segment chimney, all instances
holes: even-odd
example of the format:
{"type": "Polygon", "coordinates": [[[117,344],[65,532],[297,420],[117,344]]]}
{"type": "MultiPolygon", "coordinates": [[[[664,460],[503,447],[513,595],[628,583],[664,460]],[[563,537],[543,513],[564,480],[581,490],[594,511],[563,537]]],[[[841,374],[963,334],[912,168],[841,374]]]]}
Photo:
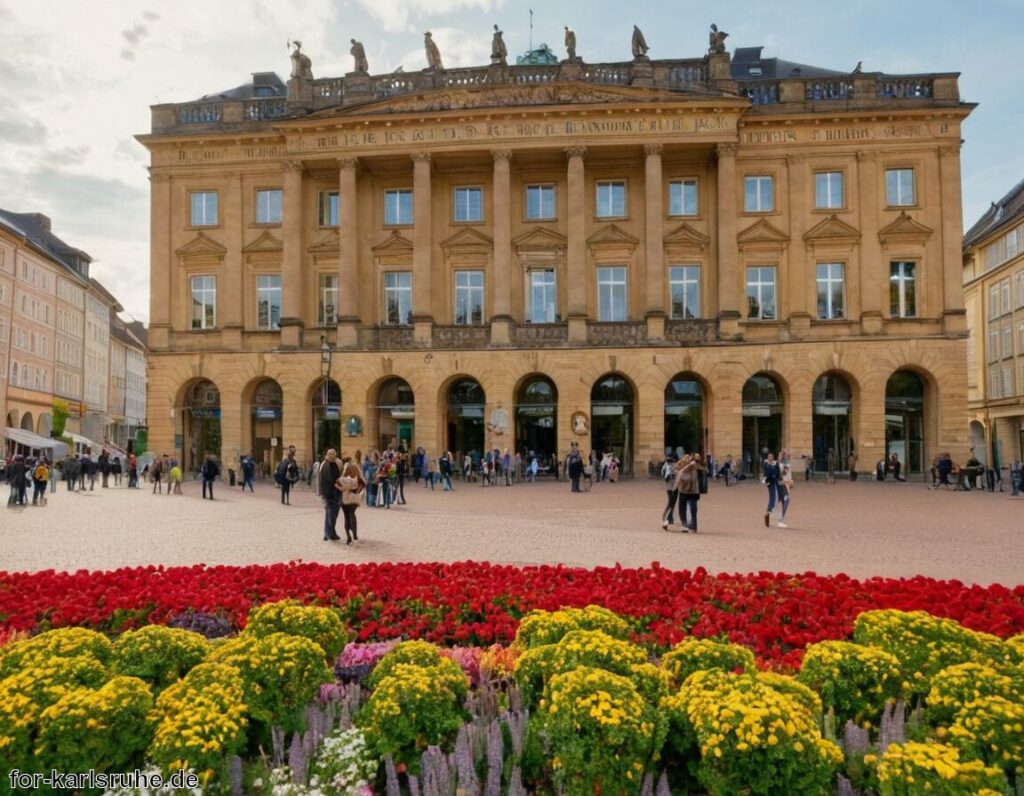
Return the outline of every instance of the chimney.
{"type": "Polygon", "coordinates": [[[28,216],[47,231],[51,231],[51,219],[47,216],[41,213],[29,213],[28,216]]]}

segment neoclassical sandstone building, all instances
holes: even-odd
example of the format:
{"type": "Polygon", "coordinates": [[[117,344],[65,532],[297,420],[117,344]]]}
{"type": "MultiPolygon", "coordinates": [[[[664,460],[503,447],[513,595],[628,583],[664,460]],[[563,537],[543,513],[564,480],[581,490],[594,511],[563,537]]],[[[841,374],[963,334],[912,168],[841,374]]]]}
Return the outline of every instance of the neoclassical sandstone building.
{"type": "Polygon", "coordinates": [[[632,62],[589,64],[579,59],[508,66],[498,51],[489,67],[314,78],[309,60],[297,51],[287,86],[274,73],[257,73],[250,84],[193,102],[152,107],[152,133],[138,137],[151,153],[152,227],[149,429],[154,450],[181,453],[191,468],[205,450],[229,459],[248,451],[271,463],[291,444],[307,462],[329,443],[351,453],[394,444],[463,453],[486,446],[564,456],[573,440],[587,449],[614,449],[636,474],[680,448],[755,461],[765,447],[813,456],[820,468],[856,452],[862,471],[891,451],[912,471],[922,471],[939,450],[966,453],[966,330],[961,281],[961,124],[973,106],[960,101],[956,74],[900,76],[827,70],[762,56],[761,47],[685,60],[650,60],[637,45],[632,62]]]}

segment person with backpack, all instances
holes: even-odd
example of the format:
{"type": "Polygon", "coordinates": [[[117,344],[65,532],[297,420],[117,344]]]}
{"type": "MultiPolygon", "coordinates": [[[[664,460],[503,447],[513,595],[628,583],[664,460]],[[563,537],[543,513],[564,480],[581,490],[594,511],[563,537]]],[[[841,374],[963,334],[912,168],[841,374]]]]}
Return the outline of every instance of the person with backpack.
{"type": "Polygon", "coordinates": [[[673,523],[674,519],[674,513],[678,495],[675,484],[676,476],[678,470],[682,465],[682,460],[674,461],[670,455],[663,464],[661,472],[662,478],[665,483],[667,498],[667,503],[662,515],[662,526],[663,530],[668,530],[673,523]]]}
{"type": "Polygon", "coordinates": [[[163,473],[163,464],[161,456],[155,456],[149,467],[149,472],[153,485],[152,494],[162,494],[162,489],[161,480],[163,473]]]}
{"type": "Polygon", "coordinates": [[[6,470],[8,482],[10,485],[10,492],[8,505],[15,505],[19,506],[24,504],[26,500],[26,480],[27,468],[22,454],[17,454],[12,461],[6,470]]]}
{"type": "Polygon", "coordinates": [[[765,527],[770,527],[770,517],[776,506],[778,501],[778,487],[782,476],[780,466],[776,461],[773,453],[768,451],[762,466],[762,483],[766,485],[768,492],[768,503],[764,515],[764,521],[765,527]]]}
{"type": "Polygon", "coordinates": [[[41,457],[36,463],[32,471],[32,478],[34,489],[33,493],[32,504],[41,506],[46,504],[46,494],[49,478],[49,469],[45,457],[41,457]]]}
{"type": "MultiPolygon", "coordinates": [[[[213,455],[208,452],[205,457],[200,471],[202,479],[202,493],[203,499],[206,499],[208,492],[210,501],[214,499],[213,490],[214,481],[218,477],[220,472],[219,467],[213,455]]],[[[168,483],[169,492],[170,494],[172,484],[168,483]]]]}
{"type": "Polygon", "coordinates": [[[275,477],[281,488],[281,503],[285,505],[290,505],[290,495],[291,487],[300,480],[300,473],[298,465],[295,459],[295,446],[290,446],[286,456],[279,465],[275,477]]]}

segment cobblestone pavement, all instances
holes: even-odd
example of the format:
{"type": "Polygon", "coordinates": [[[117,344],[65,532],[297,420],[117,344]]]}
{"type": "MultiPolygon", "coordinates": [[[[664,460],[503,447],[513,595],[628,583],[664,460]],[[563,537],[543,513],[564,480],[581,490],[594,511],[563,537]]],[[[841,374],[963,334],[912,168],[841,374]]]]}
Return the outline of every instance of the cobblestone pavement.
{"type": "Polygon", "coordinates": [[[270,481],[257,483],[255,496],[218,483],[215,501],[201,501],[199,484],[186,483],[183,496],[152,495],[149,489],[108,488],[72,495],[61,486],[45,507],[0,508],[0,571],[102,569],[136,565],[247,564],[300,560],[326,562],[486,560],[520,564],[559,563],[589,567],[603,565],[643,566],[656,560],[669,569],[704,567],[712,572],[770,571],[844,573],[857,577],[925,575],[981,583],[1024,583],[1024,499],[998,493],[930,491],[922,483],[796,483],[786,529],[764,527],[765,488],[754,481],[727,488],[715,483],[699,503],[699,534],[662,531],[659,518],[667,496],[659,480],[596,484],[589,493],[571,494],[566,481],[491,487],[456,482],[452,494],[408,484],[406,506],[358,510],[360,541],[352,546],[322,541],[323,513],[317,497],[303,486],[293,494],[291,507],[280,505],[278,488],[270,481]]]}

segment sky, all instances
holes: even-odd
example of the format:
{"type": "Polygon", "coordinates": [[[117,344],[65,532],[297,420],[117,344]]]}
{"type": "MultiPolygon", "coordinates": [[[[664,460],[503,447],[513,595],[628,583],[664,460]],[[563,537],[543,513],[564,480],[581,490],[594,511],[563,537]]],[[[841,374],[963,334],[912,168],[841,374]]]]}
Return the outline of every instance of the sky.
{"type": "Polygon", "coordinates": [[[764,45],[764,55],[842,70],[863,61],[863,70],[893,73],[961,72],[961,99],[980,104],[965,124],[962,168],[965,227],[1023,177],[1024,71],[1010,67],[1024,21],[1024,0],[843,0],[637,0],[633,2],[529,0],[0,0],[0,207],[15,212],[41,212],[51,216],[54,234],[95,258],[92,273],[122,302],[128,316],[148,321],[149,197],[146,150],[132,137],[150,130],[149,105],[190,100],[247,82],[252,71],[275,71],[285,80],[290,70],[288,40],[300,39],[318,77],[339,76],[351,70],[350,37],[364,42],[372,74],[424,68],[422,33],[430,29],[448,67],[488,64],[492,25],[500,24],[511,57],[529,49],[531,6],[534,44],[547,43],[563,58],[563,24],[576,30],[579,56],[590,62],[629,60],[632,25],[642,28],[653,58],[700,57],[705,51],[710,23],[729,33],[728,48],[764,45]]]}

